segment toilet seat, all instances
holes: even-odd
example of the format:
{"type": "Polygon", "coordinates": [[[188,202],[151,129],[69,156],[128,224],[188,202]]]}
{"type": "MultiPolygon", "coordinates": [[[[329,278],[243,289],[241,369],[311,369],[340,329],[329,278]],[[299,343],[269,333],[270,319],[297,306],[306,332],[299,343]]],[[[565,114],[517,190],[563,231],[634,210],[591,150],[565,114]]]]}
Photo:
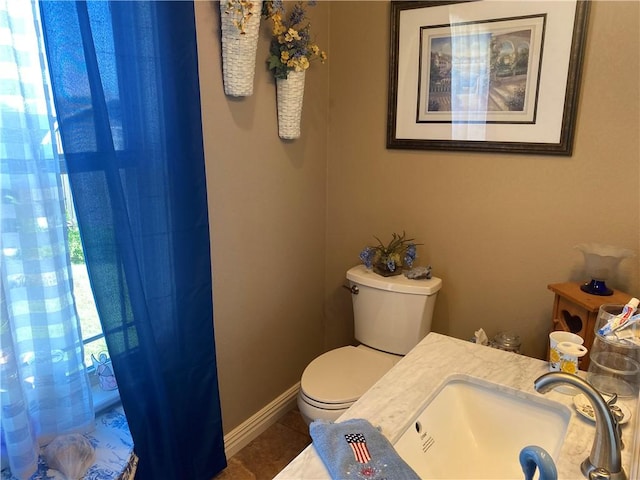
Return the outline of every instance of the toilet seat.
{"type": "Polygon", "coordinates": [[[344,403],[330,403],[320,402],[313,399],[309,397],[300,389],[299,395],[300,399],[307,405],[314,408],[316,410],[320,410],[329,412],[336,411],[340,411],[341,412],[347,410],[355,401],[344,403]]]}
{"type": "Polygon", "coordinates": [[[364,346],[355,347],[351,346],[346,346],[324,353],[311,362],[304,371],[301,380],[301,393],[307,403],[322,409],[331,410],[340,410],[348,408],[393,366],[401,357],[373,350],[364,346]]]}

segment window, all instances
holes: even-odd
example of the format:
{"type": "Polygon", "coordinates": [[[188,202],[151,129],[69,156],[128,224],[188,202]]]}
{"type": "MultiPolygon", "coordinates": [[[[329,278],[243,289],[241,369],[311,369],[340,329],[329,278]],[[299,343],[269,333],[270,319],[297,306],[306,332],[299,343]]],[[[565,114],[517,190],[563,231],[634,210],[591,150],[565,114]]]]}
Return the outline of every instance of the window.
{"type": "MultiPolygon", "coordinates": [[[[67,239],[72,270],[73,282],[73,289],[76,307],[82,328],[82,336],[85,349],[84,355],[85,365],[92,371],[95,367],[95,362],[100,359],[100,355],[107,352],[107,347],[91,288],[86,264],[84,258],[80,233],[77,222],[71,189],[66,169],[62,148],[58,147],[60,159],[61,184],[64,201],[65,214],[67,221],[67,239]]],[[[59,139],[56,145],[61,145],[59,139]]]]}
{"type": "MultiPolygon", "coordinates": [[[[47,159],[56,152],[59,159],[58,198],[64,198],[66,245],[71,262],[71,276],[73,280],[73,295],[80,324],[84,350],[84,364],[89,373],[94,393],[94,404],[97,410],[118,400],[117,389],[106,393],[101,389],[95,371],[97,366],[96,361],[104,363],[107,358],[107,347],[91,289],[86,266],[69,183],[55,117],[55,112],[50,92],[44,91],[48,86],[48,72],[42,66],[40,54],[44,56],[37,2],[5,2],[0,7],[0,89],[0,126],[2,133],[0,140],[0,162],[19,162],[23,155],[30,159],[34,155],[44,155],[47,159]],[[22,127],[31,130],[24,134],[18,131],[22,127]],[[14,88],[19,83],[20,89],[14,88]]],[[[15,222],[16,218],[24,209],[3,207],[1,211],[3,227],[15,222]]],[[[7,205],[7,196],[11,195],[9,183],[3,180],[3,203],[7,205]]],[[[14,245],[2,244],[3,254],[7,258],[15,249],[14,245]]],[[[8,278],[2,281],[28,281],[23,274],[22,279],[8,278]]],[[[47,229],[47,217],[43,216],[43,229],[47,229]]]]}

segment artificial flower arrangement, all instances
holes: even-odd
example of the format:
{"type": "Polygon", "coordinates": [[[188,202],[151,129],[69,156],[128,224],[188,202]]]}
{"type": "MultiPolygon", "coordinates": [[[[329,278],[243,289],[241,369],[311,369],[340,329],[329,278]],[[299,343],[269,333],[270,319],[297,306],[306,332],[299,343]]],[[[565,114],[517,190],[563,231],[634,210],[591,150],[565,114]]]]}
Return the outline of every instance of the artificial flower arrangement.
{"type": "Polygon", "coordinates": [[[400,235],[393,232],[391,241],[386,245],[377,237],[373,237],[378,241],[378,245],[372,246],[366,246],[361,252],[359,257],[366,267],[383,276],[399,275],[405,267],[410,268],[412,267],[417,255],[416,244],[412,238],[406,238],[405,232],[400,235]]]}
{"type": "Polygon", "coordinates": [[[253,92],[253,83],[255,68],[255,54],[257,47],[259,22],[262,16],[272,21],[272,32],[270,48],[267,63],[276,80],[278,123],[278,134],[280,138],[289,140],[298,138],[301,133],[300,127],[304,92],[305,74],[312,60],[319,59],[323,64],[328,57],[311,38],[310,25],[305,12],[305,3],[312,7],[316,1],[296,1],[291,8],[285,9],[284,0],[221,0],[220,7],[223,14],[222,31],[223,74],[225,94],[235,96],[250,96],[253,92]]]}
{"type": "Polygon", "coordinates": [[[236,97],[244,97],[253,95],[256,57],[263,0],[220,0],[222,57],[222,67],[224,90],[225,94],[236,97]]]}
{"type": "MultiPolygon", "coordinates": [[[[306,16],[304,2],[300,1],[295,3],[287,16],[283,0],[265,0],[263,4],[263,15],[273,21],[272,38],[268,60],[268,68],[273,72],[275,79],[286,79],[290,71],[302,72],[309,68],[311,61],[318,59],[323,63],[327,60],[327,54],[319,48],[317,44],[311,39],[310,24],[306,16]]],[[[307,1],[308,6],[314,6],[316,1],[307,1]]]]}
{"type": "Polygon", "coordinates": [[[248,0],[226,0],[226,4],[224,7],[224,13],[232,17],[232,22],[242,35],[246,34],[245,28],[248,21],[256,12],[256,5],[254,1],[248,0]]]}

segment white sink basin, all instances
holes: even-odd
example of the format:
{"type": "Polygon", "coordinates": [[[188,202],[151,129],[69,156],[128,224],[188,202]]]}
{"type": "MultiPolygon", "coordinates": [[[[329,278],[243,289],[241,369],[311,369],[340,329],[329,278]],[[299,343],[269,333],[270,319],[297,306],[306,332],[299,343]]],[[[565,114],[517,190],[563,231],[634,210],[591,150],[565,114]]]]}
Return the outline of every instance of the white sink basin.
{"type": "Polygon", "coordinates": [[[451,375],[411,423],[395,445],[397,452],[415,471],[423,479],[519,479],[524,478],[519,461],[519,454],[522,448],[529,445],[536,445],[545,449],[553,458],[557,457],[565,436],[571,413],[568,407],[539,395],[530,394],[464,375],[451,375]]]}

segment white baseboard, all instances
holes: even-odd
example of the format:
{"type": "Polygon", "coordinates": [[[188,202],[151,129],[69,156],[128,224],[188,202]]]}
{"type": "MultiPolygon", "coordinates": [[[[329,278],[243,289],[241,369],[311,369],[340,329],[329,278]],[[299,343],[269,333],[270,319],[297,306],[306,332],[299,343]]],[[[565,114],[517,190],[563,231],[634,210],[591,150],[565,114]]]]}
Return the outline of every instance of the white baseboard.
{"type": "Polygon", "coordinates": [[[300,382],[298,382],[244,422],[224,436],[225,453],[228,460],[245,446],[257,437],[286,413],[295,407],[297,395],[300,388],[300,382]]]}

